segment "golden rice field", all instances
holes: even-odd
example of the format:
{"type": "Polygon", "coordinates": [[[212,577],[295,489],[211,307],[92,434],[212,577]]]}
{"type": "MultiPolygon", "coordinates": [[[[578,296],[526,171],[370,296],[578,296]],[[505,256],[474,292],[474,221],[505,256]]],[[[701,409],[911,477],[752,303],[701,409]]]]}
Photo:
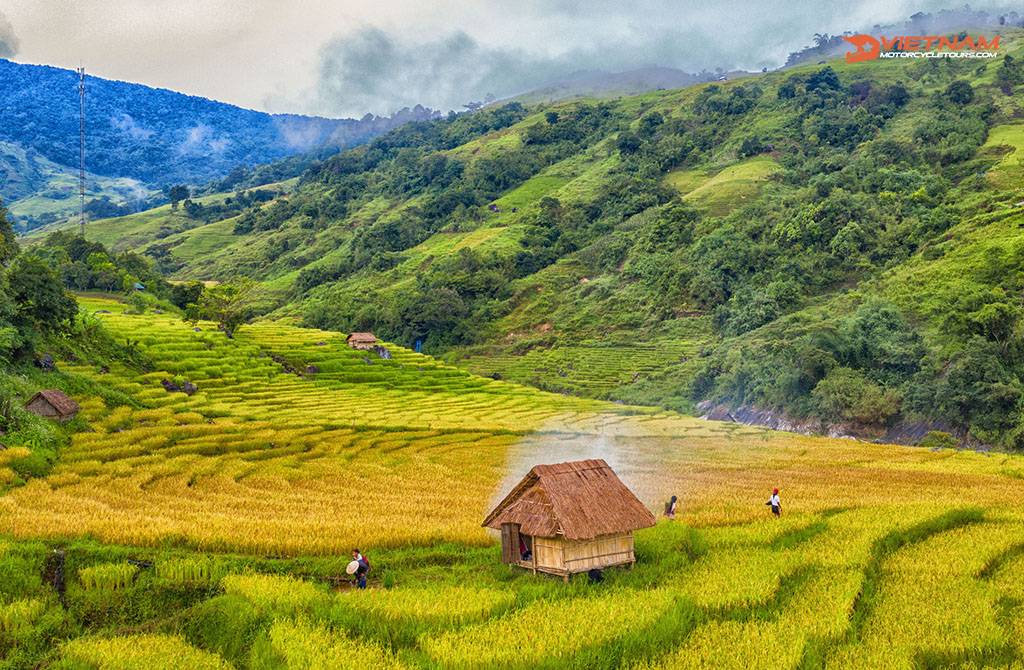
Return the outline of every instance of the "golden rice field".
{"type": "Polygon", "coordinates": [[[1024,459],[1006,454],[942,451],[796,436],[556,395],[473,376],[389,344],[392,360],[347,348],[341,335],[270,322],[247,326],[232,341],[205,323],[198,332],[172,315],[127,315],[113,302],[88,301],[119,339],[129,338],[154,364],[146,373],[113,365],[109,373],[63,361],[60,366],[130,394],[138,406],[108,407],[100,398],[78,397],[88,420],[49,476],[10,490],[0,503],[0,601],[0,651],[62,612],[49,590],[3,588],[4,566],[37,539],[69,547],[69,612],[124,613],[118,625],[96,625],[52,645],[47,668],[619,668],[1024,668],[1024,459]],[[633,571],[609,571],[599,586],[577,577],[571,584],[508,571],[480,522],[492,503],[534,463],[603,457],[654,511],[673,493],[681,499],[677,519],[637,533],[637,565],[633,571]],[[374,558],[370,589],[358,592],[309,577],[338,569],[356,544],[374,558]],[[191,601],[174,615],[132,618],[131,607],[175,593],[191,601]],[[123,546],[156,565],[139,567],[96,547],[123,546]],[[771,520],[763,503],[772,487],[781,488],[784,516],[771,520]],[[192,396],[164,390],[161,379],[193,381],[200,389],[192,396]],[[304,557],[301,569],[264,555],[304,557]],[[277,360],[300,371],[313,364],[319,372],[288,374],[277,360]]]}

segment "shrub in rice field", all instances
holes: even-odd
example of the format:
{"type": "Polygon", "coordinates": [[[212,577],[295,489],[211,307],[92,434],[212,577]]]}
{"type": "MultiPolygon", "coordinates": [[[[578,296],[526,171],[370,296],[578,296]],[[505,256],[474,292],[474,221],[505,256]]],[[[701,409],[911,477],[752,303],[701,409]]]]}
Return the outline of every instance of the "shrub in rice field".
{"type": "Polygon", "coordinates": [[[80,583],[87,590],[115,590],[127,588],[133,583],[135,576],[139,570],[138,566],[127,563],[105,563],[81,569],[78,573],[80,583]]]}

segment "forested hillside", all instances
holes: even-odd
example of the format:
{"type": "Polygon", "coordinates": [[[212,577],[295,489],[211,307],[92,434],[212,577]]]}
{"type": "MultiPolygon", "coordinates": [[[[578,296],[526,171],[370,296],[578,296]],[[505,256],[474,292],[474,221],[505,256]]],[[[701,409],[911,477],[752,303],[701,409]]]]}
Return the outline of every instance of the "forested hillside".
{"type": "Polygon", "coordinates": [[[580,101],[529,108],[512,102],[475,113],[409,125],[310,167],[295,193],[177,234],[133,242],[174,276],[189,279],[259,278],[263,287],[255,311],[298,316],[308,325],[345,332],[371,330],[381,337],[457,359],[469,369],[557,390],[693,411],[700,400],[782,410],[795,421],[813,419],[864,434],[877,434],[901,420],[941,419],[958,435],[1005,446],[1023,444],[1019,266],[1024,243],[1020,233],[1020,88],[1024,82],[1016,31],[1005,30],[998,60],[928,59],[803,66],[744,79],[607,101],[580,101]]]}
{"type": "MultiPolygon", "coordinates": [[[[369,115],[361,119],[327,119],[288,114],[268,114],[177,92],[86,75],[85,108],[87,123],[86,167],[90,175],[90,198],[107,195],[118,201],[146,197],[144,186],[163,186],[181,183],[199,185],[235,172],[237,182],[251,166],[271,163],[292,155],[316,150],[326,143],[336,149],[359,144],[405,122],[431,118],[438,113],[421,107],[403,110],[386,119],[369,115]],[[103,192],[95,183],[103,178],[135,180],[132,184],[103,192]]],[[[21,220],[34,220],[47,211],[62,211],[61,202],[75,209],[70,196],[77,193],[77,184],[63,178],[60,168],[77,170],[79,162],[79,101],[77,72],[60,68],[21,64],[0,58],[0,119],[0,195],[21,220]],[[18,201],[35,196],[43,198],[56,208],[18,201]]],[[[291,178],[310,161],[297,165],[291,178]]]]}

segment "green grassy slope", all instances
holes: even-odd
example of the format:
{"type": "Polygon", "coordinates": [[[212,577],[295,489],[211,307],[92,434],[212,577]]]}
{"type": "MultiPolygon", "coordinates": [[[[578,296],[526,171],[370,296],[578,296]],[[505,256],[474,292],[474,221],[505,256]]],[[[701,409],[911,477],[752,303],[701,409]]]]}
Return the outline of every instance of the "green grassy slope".
{"type": "Polygon", "coordinates": [[[713,175],[699,169],[682,170],[668,173],[665,178],[665,182],[679,190],[684,200],[705,209],[713,216],[723,216],[742,206],[744,201],[756,199],[760,194],[763,184],[779,171],[776,163],[768,157],[759,157],[738,162],[728,167],[723,168],[713,175]]]}
{"type": "MultiPolygon", "coordinates": [[[[168,238],[178,242],[176,234],[193,230],[195,235],[203,236],[209,232],[197,230],[204,227],[203,222],[191,218],[181,207],[174,209],[168,204],[135,214],[122,217],[87,222],[87,237],[98,242],[115,251],[136,250],[152,244],[161,245],[168,238]]],[[[77,227],[77,216],[74,220],[61,220],[29,231],[24,238],[28,245],[39,243],[51,232],[77,227]]],[[[269,184],[251,189],[255,191],[267,190],[273,192],[293,190],[298,178],[284,182],[269,184]]],[[[202,205],[220,204],[234,194],[224,193],[198,197],[193,200],[202,205]]],[[[17,202],[9,207],[16,214],[17,202]]],[[[186,256],[184,260],[192,260],[186,256]]]]}
{"type": "MultiPolygon", "coordinates": [[[[982,328],[927,320],[911,299],[877,280],[934,264],[953,243],[946,236],[960,225],[987,226],[1019,201],[1019,73],[1005,60],[888,60],[850,65],[840,59],[744,79],[604,101],[574,101],[530,108],[509,105],[448,121],[408,126],[358,150],[345,153],[312,168],[290,196],[228,221],[168,232],[167,219],[154,214],[96,224],[97,236],[175,259],[176,277],[226,280],[247,275],[264,281],[263,308],[324,328],[378,331],[408,347],[422,339],[430,351],[472,370],[594,397],[631,399],[688,409],[700,398],[775,406],[800,415],[879,428],[899,418],[949,416],[959,425],[1005,443],[1009,426],[983,428],[973,417],[981,400],[974,396],[967,411],[931,408],[912,400],[964,351],[967,338],[993,336],[982,328]],[[784,340],[812,311],[837,326],[871,296],[887,300],[900,310],[913,341],[933,358],[896,368],[850,354],[838,340],[806,342],[823,353],[820,364],[801,370],[800,357],[784,340]],[[969,83],[969,98],[950,103],[951,88],[957,81],[969,83]],[[788,358],[743,351],[755,341],[770,352],[789,351],[788,358]],[[751,355],[765,365],[738,365],[751,355]],[[833,369],[830,382],[811,393],[833,369]]],[[[937,266],[916,290],[934,295],[951,277],[937,266]]],[[[1020,30],[1005,30],[1000,53],[1020,55],[1020,30]]],[[[993,375],[1017,378],[1015,358],[993,375]]]]}
{"type": "Polygon", "coordinates": [[[1000,160],[988,173],[988,178],[995,187],[1002,189],[1019,189],[1024,177],[1024,124],[1013,124],[996,126],[990,130],[988,139],[982,150],[1000,156],[1000,160]]]}
{"type": "MultiPolygon", "coordinates": [[[[14,144],[0,142],[0,182],[5,183],[5,191],[0,193],[0,197],[15,221],[49,219],[58,227],[77,225],[79,205],[79,176],[77,171],[54,163],[37,153],[14,144]]],[[[129,178],[110,178],[86,173],[86,200],[105,197],[115,202],[144,198],[151,194],[139,181],[129,178]]]]}

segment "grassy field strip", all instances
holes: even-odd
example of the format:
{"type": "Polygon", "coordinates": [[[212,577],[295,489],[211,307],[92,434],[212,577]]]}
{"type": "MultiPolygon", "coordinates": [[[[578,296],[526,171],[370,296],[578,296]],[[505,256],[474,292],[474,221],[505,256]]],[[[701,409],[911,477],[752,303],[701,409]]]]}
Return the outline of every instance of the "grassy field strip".
{"type": "Polygon", "coordinates": [[[606,343],[587,343],[561,345],[548,349],[534,349],[522,355],[473,356],[458,362],[458,367],[477,375],[493,376],[512,381],[562,387],[576,394],[593,397],[606,396],[609,390],[662,371],[669,365],[678,362],[696,351],[698,343],[690,341],[668,341],[659,343],[641,344],[624,343],[613,347],[606,343]]]}
{"type": "Polygon", "coordinates": [[[197,649],[178,637],[159,635],[135,635],[111,638],[90,638],[72,641],[64,648],[60,667],[69,669],[88,667],[104,668],[157,667],[186,667],[196,670],[231,670],[233,666],[214,654],[197,649]]]}
{"type": "Polygon", "coordinates": [[[1000,188],[1020,190],[1020,180],[1024,173],[1024,124],[999,125],[990,129],[987,140],[981,151],[991,150],[1006,147],[1010,149],[986,174],[986,178],[994,185],[1000,188]]]}

